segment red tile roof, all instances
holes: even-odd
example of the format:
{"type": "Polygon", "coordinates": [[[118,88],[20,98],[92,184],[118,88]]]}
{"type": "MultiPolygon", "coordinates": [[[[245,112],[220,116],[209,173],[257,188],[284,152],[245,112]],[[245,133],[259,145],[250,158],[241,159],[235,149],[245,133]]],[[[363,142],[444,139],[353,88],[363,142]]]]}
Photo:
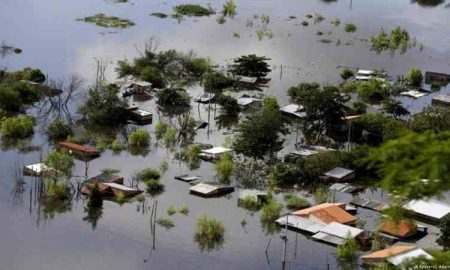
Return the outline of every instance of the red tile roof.
{"type": "Polygon", "coordinates": [[[319,219],[325,223],[329,224],[333,222],[336,222],[344,224],[350,224],[356,221],[357,219],[356,217],[350,214],[344,210],[345,204],[341,203],[326,203],[318,205],[312,207],[293,212],[292,214],[298,216],[307,218],[308,217],[313,216],[319,219]]]}
{"type": "Polygon", "coordinates": [[[392,235],[400,238],[405,237],[412,234],[416,231],[417,227],[417,226],[414,222],[406,220],[401,220],[397,223],[392,220],[386,220],[379,228],[379,230],[384,233],[392,235]]]}

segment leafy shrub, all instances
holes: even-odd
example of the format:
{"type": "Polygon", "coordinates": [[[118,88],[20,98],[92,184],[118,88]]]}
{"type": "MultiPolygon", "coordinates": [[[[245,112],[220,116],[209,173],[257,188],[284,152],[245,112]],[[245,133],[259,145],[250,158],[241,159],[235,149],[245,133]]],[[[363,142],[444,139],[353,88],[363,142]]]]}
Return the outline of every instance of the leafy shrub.
{"type": "Polygon", "coordinates": [[[162,139],[168,127],[168,124],[164,122],[159,121],[156,125],[155,127],[155,131],[156,139],[158,140],[162,139]]]}
{"type": "Polygon", "coordinates": [[[351,23],[346,23],[344,29],[345,32],[352,33],[357,31],[357,26],[351,23]]]}
{"type": "Polygon", "coordinates": [[[149,168],[145,168],[136,174],[135,178],[141,181],[143,181],[147,179],[153,179],[158,180],[161,178],[161,174],[157,169],[149,168]]]}
{"type": "Polygon", "coordinates": [[[129,138],[129,144],[133,146],[148,146],[150,143],[151,136],[150,136],[149,132],[143,129],[138,129],[132,133],[129,138]]]}
{"type": "Polygon", "coordinates": [[[422,82],[423,78],[423,76],[421,70],[417,68],[413,68],[408,72],[407,79],[413,86],[420,86],[422,82]]]}
{"type": "Polygon", "coordinates": [[[402,53],[406,51],[408,47],[409,43],[409,33],[405,30],[399,27],[394,27],[391,31],[390,35],[386,34],[385,30],[381,29],[378,35],[371,38],[372,48],[375,52],[380,53],[381,51],[388,50],[394,51],[400,48],[402,53]]]}
{"type": "Polygon", "coordinates": [[[222,15],[225,16],[234,17],[236,14],[236,10],[237,6],[236,5],[232,0],[228,0],[223,4],[222,15]]]}
{"type": "Polygon", "coordinates": [[[343,245],[338,246],[336,252],[337,250],[337,257],[340,259],[354,259],[359,249],[359,245],[358,244],[354,238],[351,238],[350,233],[349,234],[343,245]]]}
{"type": "Polygon", "coordinates": [[[265,109],[278,110],[280,109],[280,107],[276,98],[274,97],[264,97],[262,102],[265,109]]]}
{"type": "Polygon", "coordinates": [[[167,229],[167,230],[170,229],[175,226],[174,222],[171,219],[167,218],[161,218],[157,220],[156,219],[156,223],[161,226],[167,229]]]}
{"type": "Polygon", "coordinates": [[[199,244],[201,248],[213,249],[215,247],[219,244],[219,245],[223,242],[225,230],[223,223],[219,220],[215,218],[210,218],[204,215],[198,218],[196,228],[194,234],[194,238],[199,244]]]}
{"type": "Polygon", "coordinates": [[[71,196],[71,191],[69,187],[62,183],[56,183],[52,181],[48,181],[47,189],[45,195],[45,200],[50,201],[56,202],[59,201],[59,202],[63,201],[70,200],[71,196]]]}
{"type": "Polygon", "coordinates": [[[147,179],[143,181],[146,184],[148,193],[154,195],[161,194],[164,190],[165,187],[163,183],[162,184],[159,180],[153,179],[147,179]]]}
{"type": "Polygon", "coordinates": [[[267,201],[269,202],[263,206],[261,210],[261,221],[266,222],[273,222],[280,217],[281,212],[283,208],[283,205],[279,203],[274,199],[273,198],[267,201]]]}
{"type": "Polygon", "coordinates": [[[219,160],[214,166],[214,167],[217,172],[220,181],[223,182],[228,183],[232,174],[234,166],[232,154],[228,153],[226,153],[221,156],[219,160]]]}
{"type": "Polygon", "coordinates": [[[215,13],[211,8],[206,8],[199,5],[193,4],[182,4],[174,7],[174,11],[178,14],[186,16],[207,16],[211,15],[215,13]]]}
{"type": "Polygon", "coordinates": [[[177,211],[176,212],[176,208],[172,205],[170,205],[167,209],[167,214],[170,216],[174,215],[177,211]]]}
{"type": "Polygon", "coordinates": [[[170,128],[167,128],[164,134],[164,144],[166,148],[170,148],[174,146],[175,145],[177,141],[177,137],[178,131],[177,129],[173,127],[168,127],[170,128]]]}
{"type": "Polygon", "coordinates": [[[59,172],[60,174],[68,176],[71,174],[72,169],[75,165],[73,157],[69,155],[67,151],[60,151],[56,150],[48,153],[44,160],[44,164],[45,164],[51,168],[52,168],[59,172]]]}
{"type": "Polygon", "coordinates": [[[111,148],[114,152],[118,152],[122,150],[123,148],[123,146],[120,140],[116,138],[111,144],[111,148]]]}
{"type": "Polygon", "coordinates": [[[183,204],[178,211],[180,211],[178,212],[184,215],[188,215],[189,213],[189,209],[187,205],[185,204],[183,204]]]}
{"type": "Polygon", "coordinates": [[[378,80],[374,79],[370,79],[369,81],[359,83],[358,86],[357,90],[358,96],[362,100],[366,102],[370,102],[374,103],[379,102],[389,97],[389,90],[384,84],[384,83],[378,80]]]}
{"type": "Polygon", "coordinates": [[[57,119],[59,120],[56,120],[47,127],[46,131],[47,135],[50,140],[63,140],[67,139],[68,136],[72,136],[73,135],[73,131],[70,125],[65,123],[61,120],[57,119]]]}
{"type": "Polygon", "coordinates": [[[262,206],[261,202],[256,198],[254,196],[248,195],[247,194],[240,202],[240,206],[245,209],[249,211],[255,211],[259,210],[262,206]]]}
{"type": "Polygon", "coordinates": [[[288,193],[284,195],[284,199],[286,203],[287,208],[292,209],[302,209],[310,207],[311,205],[308,200],[304,199],[305,198],[300,197],[293,193],[288,193]]]}
{"type": "Polygon", "coordinates": [[[25,116],[10,117],[2,119],[0,123],[1,125],[1,134],[3,138],[16,139],[22,139],[30,137],[34,134],[34,128],[35,122],[34,118],[25,115],[25,116]]]}

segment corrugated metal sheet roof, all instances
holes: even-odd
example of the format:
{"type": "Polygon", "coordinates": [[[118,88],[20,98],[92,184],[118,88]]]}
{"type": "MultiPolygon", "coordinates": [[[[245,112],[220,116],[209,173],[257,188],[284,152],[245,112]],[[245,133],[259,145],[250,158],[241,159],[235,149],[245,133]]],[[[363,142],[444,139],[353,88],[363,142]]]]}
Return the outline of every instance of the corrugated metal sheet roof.
{"type": "Polygon", "coordinates": [[[276,222],[280,225],[286,225],[286,222],[289,227],[290,227],[305,231],[312,233],[316,233],[320,231],[325,225],[313,220],[292,215],[287,215],[276,220],[276,222]]]}
{"type": "Polygon", "coordinates": [[[420,248],[416,248],[405,252],[388,258],[387,261],[391,263],[396,266],[397,266],[408,260],[422,256],[426,257],[428,259],[432,259],[433,257],[429,254],[420,248]]]}
{"type": "Polygon", "coordinates": [[[355,171],[351,170],[345,168],[339,167],[337,167],[325,173],[325,175],[331,177],[339,179],[344,177],[354,172],[355,171]]]}
{"type": "Polygon", "coordinates": [[[345,241],[345,239],[325,233],[320,232],[312,236],[313,238],[317,240],[327,242],[336,245],[342,245],[345,241]]]}
{"type": "Polygon", "coordinates": [[[426,200],[413,200],[403,206],[405,207],[403,208],[407,209],[424,216],[433,218],[439,220],[441,219],[448,214],[450,214],[450,205],[440,201],[434,200],[424,201],[426,200]]]}
{"type": "Polygon", "coordinates": [[[354,238],[364,232],[364,231],[358,228],[353,227],[342,224],[335,222],[333,222],[321,229],[321,232],[324,233],[346,239],[349,236],[354,238]]]}

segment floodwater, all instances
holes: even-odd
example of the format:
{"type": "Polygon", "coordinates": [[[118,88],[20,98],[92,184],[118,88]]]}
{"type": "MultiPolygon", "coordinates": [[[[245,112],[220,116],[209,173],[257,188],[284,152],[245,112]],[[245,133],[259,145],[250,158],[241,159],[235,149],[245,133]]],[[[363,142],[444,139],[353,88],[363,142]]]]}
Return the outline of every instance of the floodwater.
{"type": "MultiPolygon", "coordinates": [[[[302,81],[316,81],[326,84],[340,83],[338,65],[365,68],[383,68],[393,77],[404,74],[412,67],[439,72],[448,72],[450,60],[450,10],[445,2],[434,6],[407,0],[378,1],[374,0],[345,1],[293,0],[236,0],[238,16],[221,25],[216,22],[217,16],[202,18],[187,18],[180,22],[170,18],[160,19],[148,15],[153,12],[171,12],[172,6],[184,1],[152,1],[136,0],[126,4],[120,4],[99,0],[68,1],[64,0],[2,0],[0,12],[0,41],[23,49],[23,54],[0,57],[0,66],[13,70],[28,66],[40,68],[53,80],[67,79],[71,74],[77,74],[85,79],[86,84],[92,83],[95,76],[95,58],[109,63],[106,77],[115,80],[114,63],[120,59],[136,57],[146,41],[153,37],[159,41],[160,49],[174,48],[185,51],[193,49],[201,56],[207,56],[223,67],[233,58],[245,54],[254,53],[270,57],[273,70],[268,87],[263,90],[265,94],[277,97],[282,105],[288,104],[286,89],[302,81]],[[418,46],[402,54],[385,52],[378,55],[370,50],[370,44],[363,40],[378,32],[381,27],[387,30],[394,26],[406,28],[425,49],[421,52],[418,46]],[[100,12],[130,19],[136,23],[135,27],[115,31],[76,21],[77,18],[93,15],[100,12]],[[259,41],[255,32],[261,23],[254,15],[270,14],[270,22],[267,27],[273,34],[272,39],[266,37],[259,41]],[[307,14],[321,13],[327,20],[307,27],[300,25],[307,14]],[[358,31],[353,34],[343,32],[343,25],[346,21],[358,25],[358,31]],[[329,23],[332,18],[339,18],[342,24],[337,28],[329,23]],[[322,38],[329,38],[333,41],[328,44],[317,42],[322,38]],[[318,30],[325,33],[323,37],[315,36],[318,30]],[[253,27],[246,26],[248,20],[253,20],[253,27]],[[240,39],[233,37],[235,32],[240,32],[240,39]],[[338,38],[342,41],[339,47],[335,45],[338,38]],[[298,19],[287,19],[295,15],[298,19]]],[[[125,151],[116,156],[109,150],[89,163],[88,174],[93,177],[104,168],[117,168],[127,180],[137,171],[146,167],[158,167],[163,158],[169,160],[169,169],[162,178],[167,190],[156,198],[147,197],[149,206],[158,201],[157,217],[165,217],[168,205],[180,206],[185,203],[191,209],[188,217],[177,213],[173,218],[176,226],[169,231],[157,225],[154,240],[150,230],[150,214],[138,211],[136,202],[121,205],[105,200],[102,214],[94,229],[91,223],[84,221],[86,201],[81,198],[74,200],[70,210],[46,219],[32,193],[35,183],[32,178],[25,178],[26,183],[24,193],[14,193],[15,166],[36,163],[50,148],[42,134],[47,120],[40,119],[32,144],[41,146],[42,150],[26,153],[4,148],[0,153],[0,269],[170,269],[281,269],[283,243],[278,234],[268,235],[261,226],[258,213],[246,217],[248,224],[243,228],[239,222],[248,213],[237,206],[237,199],[235,193],[222,198],[206,199],[187,194],[189,185],[172,178],[177,175],[190,172],[188,167],[174,159],[174,153],[154,144],[147,155],[133,155],[125,151]],[[217,250],[201,251],[193,237],[196,220],[203,213],[223,220],[226,229],[225,242],[217,250]]],[[[328,269],[339,269],[335,256],[335,248],[309,239],[305,235],[288,232],[287,259],[290,269],[328,269]]],[[[210,122],[209,128],[198,131],[195,141],[221,146],[226,136],[214,121],[215,110],[208,111],[206,106],[193,104],[191,115],[198,120],[210,122]]],[[[433,94],[417,100],[402,99],[407,108],[415,112],[430,103],[433,94]]],[[[212,164],[204,162],[192,173],[201,175],[205,180],[216,180],[212,164]]],[[[155,124],[160,116],[153,101],[135,101],[141,107],[154,113],[155,124]]],[[[369,229],[377,219],[375,212],[362,210],[357,214],[370,220],[369,229]]],[[[386,195],[379,191],[365,191],[366,195],[379,200],[386,200],[386,195]]],[[[77,161],[74,175],[84,175],[85,163],[77,161]]],[[[200,87],[194,87],[188,91],[194,96],[202,92],[200,87]]],[[[210,1],[213,7],[219,10],[224,1],[210,1]]],[[[154,124],[143,128],[154,131],[154,124]]],[[[350,201],[350,196],[342,196],[343,201],[350,201]]],[[[292,143],[293,138],[289,137],[286,144],[292,143]]],[[[206,5],[206,1],[195,1],[206,5]]]]}

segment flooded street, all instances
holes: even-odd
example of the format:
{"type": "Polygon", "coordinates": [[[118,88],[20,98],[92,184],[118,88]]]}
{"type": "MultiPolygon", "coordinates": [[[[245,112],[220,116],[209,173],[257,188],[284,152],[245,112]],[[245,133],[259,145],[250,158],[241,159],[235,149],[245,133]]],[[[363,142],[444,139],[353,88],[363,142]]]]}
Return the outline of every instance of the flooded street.
{"type": "MultiPolygon", "coordinates": [[[[200,57],[208,57],[222,68],[231,63],[233,58],[252,53],[270,58],[271,80],[263,90],[264,95],[276,97],[281,106],[290,104],[286,89],[305,81],[334,85],[342,82],[338,67],[343,66],[368,69],[383,68],[393,78],[406,74],[410,68],[417,67],[424,71],[450,73],[450,8],[447,3],[430,6],[411,0],[393,0],[382,2],[374,0],[301,0],[236,0],[237,15],[223,24],[216,22],[217,16],[194,18],[187,17],[180,22],[170,17],[163,19],[148,15],[154,12],[172,13],[172,6],[186,1],[161,1],[133,0],[128,3],[116,3],[100,0],[2,0],[0,11],[0,41],[22,49],[24,53],[0,56],[0,66],[12,71],[28,67],[39,68],[52,80],[66,80],[74,73],[84,80],[83,94],[95,82],[96,58],[108,63],[105,77],[112,82],[118,78],[114,69],[118,60],[136,58],[143,49],[146,41],[153,37],[158,41],[160,50],[173,49],[185,52],[193,49],[200,57]],[[397,25],[405,28],[424,48],[410,47],[404,54],[384,52],[378,54],[370,50],[370,37],[383,28],[388,31],[397,25]],[[103,28],[75,20],[98,12],[133,20],[137,25],[127,29],[116,29],[103,28]],[[270,23],[266,26],[273,34],[272,38],[264,37],[259,41],[256,33],[261,21],[253,15],[270,15],[270,23]],[[301,25],[306,15],[320,13],[326,20],[316,24],[312,22],[306,27],[301,25]],[[350,22],[358,26],[356,33],[345,33],[343,25],[350,22]],[[335,26],[329,22],[334,18],[340,18],[341,26],[335,26]],[[319,42],[322,38],[331,39],[330,43],[319,42]],[[247,26],[249,20],[254,22],[252,27],[247,26]],[[323,36],[317,36],[318,31],[324,32],[323,36]]],[[[158,168],[163,160],[169,161],[168,169],[161,178],[166,190],[159,196],[145,196],[148,208],[157,200],[157,218],[167,216],[166,210],[171,204],[179,208],[185,203],[191,211],[186,216],[178,213],[171,217],[176,226],[168,230],[157,224],[155,235],[151,233],[150,210],[143,211],[136,200],[122,205],[105,199],[101,216],[93,222],[86,219],[86,197],[74,198],[70,210],[48,216],[44,213],[35,196],[36,178],[24,177],[25,184],[23,192],[15,192],[16,168],[39,162],[54,146],[48,143],[44,130],[51,118],[39,117],[31,145],[39,146],[40,150],[26,152],[1,145],[0,158],[0,269],[11,270],[34,269],[38,270],[123,269],[281,269],[283,244],[279,233],[270,234],[261,225],[259,212],[251,213],[237,206],[237,192],[218,198],[204,198],[189,194],[189,184],[174,179],[176,175],[189,174],[200,175],[206,181],[218,181],[212,163],[202,161],[199,168],[191,171],[188,166],[175,158],[175,152],[156,144],[155,125],[160,119],[170,120],[160,112],[154,98],[146,101],[133,100],[139,107],[153,113],[153,123],[142,127],[152,134],[150,152],[136,155],[124,150],[118,154],[106,149],[99,157],[89,162],[87,170],[89,177],[97,175],[105,168],[119,169],[127,184],[137,171],[147,167],[158,168]],[[193,237],[197,218],[203,214],[220,219],[225,227],[224,243],[216,249],[202,251],[193,237]],[[247,225],[242,227],[240,222],[245,217],[247,225]]],[[[309,235],[288,231],[287,253],[288,269],[342,269],[336,259],[336,247],[312,240],[309,235]]],[[[199,121],[210,123],[207,128],[198,130],[194,141],[219,146],[230,136],[215,120],[219,113],[219,106],[199,104],[192,101],[190,115],[199,121]]],[[[448,87],[419,99],[399,98],[409,111],[418,112],[430,104],[433,96],[450,91],[448,87]]],[[[372,229],[378,221],[376,212],[358,208],[358,216],[368,220],[367,228],[372,229]]],[[[387,195],[379,189],[367,190],[362,195],[381,201],[387,201],[387,195]]],[[[77,160],[72,174],[78,179],[84,179],[86,168],[85,162],[77,160]]],[[[70,113],[74,119],[78,119],[76,108],[81,102],[81,96],[71,100],[70,113]]],[[[186,89],[193,98],[203,93],[203,87],[196,85],[186,89]]],[[[205,5],[209,3],[219,11],[224,1],[201,1],[194,2],[205,5]]],[[[38,107],[46,101],[40,101],[27,110],[37,117],[38,107]]],[[[285,145],[293,145],[296,139],[294,132],[286,137],[285,145]]],[[[348,194],[336,194],[345,203],[353,198],[348,194]]],[[[99,128],[101,133],[114,135],[112,131],[99,128]]],[[[276,196],[282,202],[282,193],[276,196]]],[[[169,121],[177,121],[176,116],[169,121]]]]}

